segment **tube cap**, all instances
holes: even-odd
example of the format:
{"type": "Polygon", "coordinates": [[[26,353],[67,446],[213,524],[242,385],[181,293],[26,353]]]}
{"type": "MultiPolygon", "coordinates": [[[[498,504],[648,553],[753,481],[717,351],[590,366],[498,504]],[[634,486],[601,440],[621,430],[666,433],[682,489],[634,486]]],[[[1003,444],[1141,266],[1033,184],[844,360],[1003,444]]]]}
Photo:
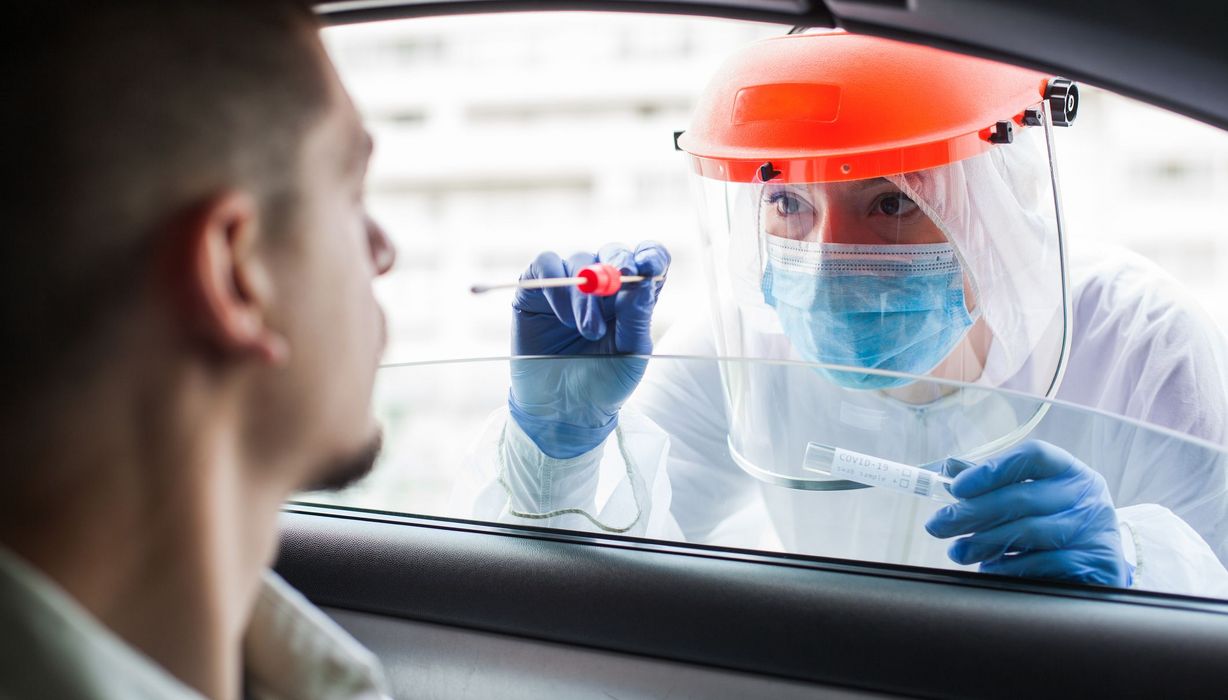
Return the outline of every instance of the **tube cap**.
{"type": "Polygon", "coordinates": [[[584,281],[577,287],[582,293],[593,294],[599,296],[611,296],[618,292],[621,287],[621,270],[604,262],[584,267],[577,273],[584,281]]]}

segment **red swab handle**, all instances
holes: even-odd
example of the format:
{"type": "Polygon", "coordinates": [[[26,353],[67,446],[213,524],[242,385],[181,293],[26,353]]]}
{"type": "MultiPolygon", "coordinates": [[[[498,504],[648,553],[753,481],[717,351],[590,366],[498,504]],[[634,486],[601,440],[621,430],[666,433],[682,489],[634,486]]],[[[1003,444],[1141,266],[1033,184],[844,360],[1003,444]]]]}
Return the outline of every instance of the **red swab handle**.
{"type": "Polygon", "coordinates": [[[603,263],[599,263],[583,267],[576,275],[584,280],[577,288],[580,292],[600,296],[610,296],[618,292],[621,287],[621,272],[619,268],[603,263]]]}

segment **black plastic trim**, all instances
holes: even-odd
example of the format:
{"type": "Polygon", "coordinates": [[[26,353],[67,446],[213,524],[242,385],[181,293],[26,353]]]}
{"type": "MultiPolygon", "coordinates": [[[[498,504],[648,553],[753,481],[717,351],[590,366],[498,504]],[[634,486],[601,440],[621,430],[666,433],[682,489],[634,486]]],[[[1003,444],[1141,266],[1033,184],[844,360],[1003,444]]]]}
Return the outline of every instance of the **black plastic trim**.
{"type": "Polygon", "coordinates": [[[815,26],[835,26],[836,18],[819,2],[812,3],[804,0],[615,0],[342,0],[316,3],[317,11],[328,24],[342,24],[386,19],[443,15],[506,12],[574,11],[631,12],[720,17],[742,20],[815,26]]]}
{"type": "Polygon", "coordinates": [[[317,504],[307,501],[289,501],[283,510],[287,514],[314,515],[388,524],[417,526],[448,530],[642,551],[819,569],[830,572],[893,577],[916,581],[972,586],[997,590],[1020,591],[1098,600],[1105,600],[1228,614],[1228,601],[1210,598],[1156,593],[1137,590],[1127,590],[1045,580],[1034,580],[969,572],[758,550],[645,538],[618,534],[585,532],[439,516],[420,515],[351,506],[317,504]]]}
{"type": "Polygon", "coordinates": [[[907,9],[889,8],[854,0],[826,0],[839,25],[851,31],[873,34],[1013,63],[1108,89],[1228,129],[1228,88],[1223,80],[1228,72],[1228,2],[1159,3],[1142,0],[951,0],[912,0],[907,9]]]}
{"type": "Polygon", "coordinates": [[[1167,3],[1163,5],[1141,0],[910,0],[905,2],[870,0],[740,0],[468,0],[353,0],[316,3],[325,23],[348,23],[390,18],[473,13],[564,10],[662,13],[722,17],[812,27],[840,26],[852,31],[889,37],[1013,63],[1104,87],[1223,128],[1228,128],[1228,91],[1223,80],[1228,73],[1228,2],[1167,3]]]}
{"type": "Polygon", "coordinates": [[[1040,697],[1056,695],[1221,695],[1228,679],[1228,606],[1217,602],[1063,587],[1011,590],[987,577],[927,579],[901,568],[836,570],[819,560],[771,557],[739,558],[736,552],[674,545],[671,552],[628,538],[606,538],[407,518],[400,524],[327,509],[298,507],[283,516],[283,546],[276,569],[316,604],[839,686],[930,697],[1040,697]]]}

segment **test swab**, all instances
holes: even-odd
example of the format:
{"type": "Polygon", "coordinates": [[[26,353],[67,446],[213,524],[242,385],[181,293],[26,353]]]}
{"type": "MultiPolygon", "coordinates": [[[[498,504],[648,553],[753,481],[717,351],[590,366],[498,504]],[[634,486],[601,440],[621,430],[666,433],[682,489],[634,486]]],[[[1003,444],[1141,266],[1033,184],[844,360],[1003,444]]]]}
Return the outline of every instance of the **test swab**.
{"type": "Polygon", "coordinates": [[[825,476],[837,477],[876,487],[947,503],[953,503],[957,500],[949,491],[952,479],[924,469],[852,451],[811,442],[807,446],[803,461],[803,469],[825,476]]]}
{"type": "Polygon", "coordinates": [[[654,282],[664,280],[664,276],[623,275],[620,269],[604,262],[583,267],[574,277],[558,278],[524,279],[513,283],[493,284],[475,284],[470,287],[471,294],[479,294],[500,289],[542,289],[575,286],[580,292],[600,296],[610,296],[618,292],[623,284],[650,281],[654,282]]]}

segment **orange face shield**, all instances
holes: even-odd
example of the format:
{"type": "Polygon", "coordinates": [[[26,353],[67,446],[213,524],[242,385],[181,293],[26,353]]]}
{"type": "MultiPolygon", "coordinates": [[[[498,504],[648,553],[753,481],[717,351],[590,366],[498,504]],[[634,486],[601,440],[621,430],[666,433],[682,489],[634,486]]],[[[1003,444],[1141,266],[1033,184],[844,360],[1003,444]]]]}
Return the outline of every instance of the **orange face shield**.
{"type": "Polygon", "coordinates": [[[696,109],[696,118],[678,140],[678,147],[691,155],[694,170],[703,177],[734,182],[836,182],[865,179],[932,168],[980,155],[998,144],[1011,142],[1017,131],[1042,124],[1041,102],[1050,100],[1056,125],[1072,119],[1077,108],[1077,89],[1067,81],[1051,80],[1040,73],[929,48],[839,32],[782,36],[757,43],[728,61],[710,83],[696,109]]]}

